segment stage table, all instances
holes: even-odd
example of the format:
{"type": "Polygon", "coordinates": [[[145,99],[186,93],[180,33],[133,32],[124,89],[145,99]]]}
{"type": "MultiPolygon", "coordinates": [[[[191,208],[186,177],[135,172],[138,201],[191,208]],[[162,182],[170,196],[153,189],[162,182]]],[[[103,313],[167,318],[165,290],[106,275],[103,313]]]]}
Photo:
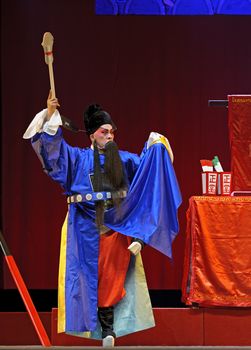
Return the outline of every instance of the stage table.
{"type": "Polygon", "coordinates": [[[183,301],[188,305],[199,304],[200,306],[251,307],[251,197],[205,196],[192,196],[189,201],[189,207],[187,211],[187,234],[185,251],[184,270],[182,286],[182,293],[183,301]]]}

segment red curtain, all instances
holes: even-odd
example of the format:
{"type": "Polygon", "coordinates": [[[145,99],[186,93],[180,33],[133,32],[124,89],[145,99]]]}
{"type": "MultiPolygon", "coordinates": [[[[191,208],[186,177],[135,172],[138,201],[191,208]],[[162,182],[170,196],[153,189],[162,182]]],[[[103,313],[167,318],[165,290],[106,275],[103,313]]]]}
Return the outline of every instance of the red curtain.
{"type": "Polygon", "coordinates": [[[233,175],[233,190],[238,191],[251,191],[251,95],[239,95],[235,96],[228,96],[229,104],[229,130],[231,149],[231,168],[233,175]]]}
{"type": "MultiPolygon", "coordinates": [[[[251,23],[249,18],[204,17],[132,16],[95,16],[95,1],[37,0],[2,0],[2,200],[3,232],[10,249],[29,288],[57,288],[57,279],[60,231],[67,207],[62,190],[45,175],[28,141],[22,139],[23,133],[35,114],[45,106],[49,88],[48,69],[44,61],[41,43],[44,32],[49,31],[54,35],[54,71],[57,96],[60,101],[62,114],[81,125],[83,109],[91,102],[99,102],[110,112],[118,128],[116,139],[120,148],[135,152],[140,152],[151,130],[167,135],[174,152],[174,165],[183,197],[183,203],[179,211],[180,232],[173,245],[173,260],[171,261],[146,246],[143,256],[149,287],[153,289],[180,289],[182,277],[186,220],[185,215],[190,195],[201,194],[200,159],[211,159],[217,154],[225,170],[229,170],[229,146],[226,109],[208,108],[207,99],[225,99],[229,93],[241,93],[250,89],[251,71],[250,67],[251,47],[248,43],[251,23]]],[[[86,146],[90,143],[82,133],[75,134],[65,131],[65,138],[72,145],[86,146]]],[[[4,287],[8,288],[14,285],[5,270],[4,287]]]]}

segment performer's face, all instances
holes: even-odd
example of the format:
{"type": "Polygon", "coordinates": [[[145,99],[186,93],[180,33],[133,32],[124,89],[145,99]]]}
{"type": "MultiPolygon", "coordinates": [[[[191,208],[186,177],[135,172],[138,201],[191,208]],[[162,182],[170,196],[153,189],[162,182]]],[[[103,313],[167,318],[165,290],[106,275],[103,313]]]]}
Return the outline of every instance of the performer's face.
{"type": "Polygon", "coordinates": [[[104,124],[92,134],[90,136],[92,142],[95,140],[97,144],[98,148],[102,149],[104,148],[106,143],[114,140],[114,131],[111,125],[109,124],[104,124]]]}

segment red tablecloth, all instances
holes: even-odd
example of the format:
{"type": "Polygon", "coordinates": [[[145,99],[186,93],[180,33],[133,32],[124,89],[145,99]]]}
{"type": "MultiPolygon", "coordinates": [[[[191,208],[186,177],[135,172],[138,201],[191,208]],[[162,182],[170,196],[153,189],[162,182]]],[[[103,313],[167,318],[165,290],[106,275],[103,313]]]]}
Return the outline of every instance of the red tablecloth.
{"type": "Polygon", "coordinates": [[[195,196],[190,198],[187,214],[187,235],[182,288],[182,294],[184,302],[189,305],[196,303],[203,306],[251,306],[251,197],[219,197],[195,196]]]}

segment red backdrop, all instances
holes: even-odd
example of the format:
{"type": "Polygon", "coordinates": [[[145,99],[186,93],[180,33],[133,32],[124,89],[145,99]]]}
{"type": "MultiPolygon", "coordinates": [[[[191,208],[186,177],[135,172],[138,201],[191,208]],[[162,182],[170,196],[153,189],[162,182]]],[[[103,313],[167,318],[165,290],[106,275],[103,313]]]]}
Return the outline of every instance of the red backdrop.
{"type": "MultiPolygon", "coordinates": [[[[94,1],[38,0],[2,0],[2,192],[3,231],[10,249],[29,288],[56,288],[61,225],[67,208],[62,190],[43,173],[39,162],[32,150],[29,141],[22,139],[22,135],[35,113],[45,107],[49,86],[48,71],[40,44],[44,31],[51,31],[54,37],[54,70],[57,96],[60,100],[62,113],[71,118],[78,124],[82,124],[82,112],[86,105],[94,101],[99,102],[111,113],[118,127],[116,139],[121,149],[126,149],[132,152],[140,152],[151,130],[157,131],[167,136],[172,146],[175,158],[174,163],[184,201],[179,212],[180,232],[173,245],[173,261],[169,260],[147,247],[143,256],[150,289],[179,289],[181,285],[185,236],[185,212],[188,206],[188,199],[192,194],[201,194],[200,159],[218,155],[225,169],[229,171],[230,163],[227,118],[227,111],[223,108],[208,108],[207,99],[225,99],[229,93],[249,93],[251,74],[251,48],[249,44],[251,26],[250,17],[206,17],[116,16],[94,16],[94,1]]],[[[81,134],[76,135],[66,131],[65,136],[70,144],[84,146],[88,145],[88,139],[81,134]]],[[[6,270],[4,280],[4,288],[14,286],[6,270]]]]}

